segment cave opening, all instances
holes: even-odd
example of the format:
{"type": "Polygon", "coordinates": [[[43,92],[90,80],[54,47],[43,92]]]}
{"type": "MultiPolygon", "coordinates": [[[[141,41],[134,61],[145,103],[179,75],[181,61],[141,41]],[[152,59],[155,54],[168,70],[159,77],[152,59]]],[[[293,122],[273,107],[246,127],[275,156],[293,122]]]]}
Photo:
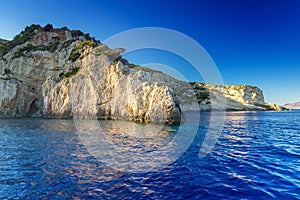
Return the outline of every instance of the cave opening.
{"type": "Polygon", "coordinates": [[[36,100],[33,100],[30,105],[27,115],[30,116],[31,116],[37,112],[38,112],[39,109],[38,108],[36,104],[36,100]]]}

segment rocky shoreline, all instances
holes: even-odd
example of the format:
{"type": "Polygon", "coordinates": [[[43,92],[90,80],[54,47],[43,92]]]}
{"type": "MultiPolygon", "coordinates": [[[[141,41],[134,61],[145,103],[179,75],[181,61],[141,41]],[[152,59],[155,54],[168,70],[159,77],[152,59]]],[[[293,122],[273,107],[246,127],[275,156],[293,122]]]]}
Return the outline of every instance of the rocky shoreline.
{"type": "Polygon", "coordinates": [[[49,24],[44,27],[33,25],[27,27],[11,41],[0,40],[0,100],[0,115],[6,117],[32,117],[55,118],[88,118],[111,119],[123,119],[141,122],[154,123],[166,123],[173,124],[180,123],[182,112],[192,110],[206,111],[217,110],[256,110],[260,111],[271,110],[280,110],[285,108],[272,104],[266,104],[261,90],[254,86],[242,85],[218,86],[195,82],[191,83],[180,81],[161,72],[132,64],[122,58],[123,48],[111,49],[94,38],[77,30],[70,30],[66,28],[55,29],[49,24]]]}

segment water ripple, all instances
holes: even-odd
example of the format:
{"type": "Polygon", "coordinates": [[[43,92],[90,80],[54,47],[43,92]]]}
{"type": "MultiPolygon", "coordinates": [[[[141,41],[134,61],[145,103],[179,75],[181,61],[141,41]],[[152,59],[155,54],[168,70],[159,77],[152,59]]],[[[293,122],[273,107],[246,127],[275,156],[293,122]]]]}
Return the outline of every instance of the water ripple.
{"type": "MultiPolygon", "coordinates": [[[[222,134],[212,153],[202,159],[197,158],[199,150],[209,124],[209,113],[202,114],[197,136],[188,150],[175,162],[158,172],[134,173],[126,173],[117,171],[102,163],[90,155],[76,134],[73,120],[10,119],[0,119],[0,199],[142,199],[296,199],[300,199],[300,112],[240,112],[238,113],[228,113],[222,134]]],[[[119,146],[123,150],[145,152],[151,152],[164,145],[168,148],[174,136],[175,127],[163,131],[158,135],[144,136],[134,132],[128,134],[112,129],[110,122],[103,122],[103,127],[107,126],[111,133],[107,136],[112,143],[119,146]]],[[[128,122],[122,122],[122,126],[126,127],[128,122]]]]}

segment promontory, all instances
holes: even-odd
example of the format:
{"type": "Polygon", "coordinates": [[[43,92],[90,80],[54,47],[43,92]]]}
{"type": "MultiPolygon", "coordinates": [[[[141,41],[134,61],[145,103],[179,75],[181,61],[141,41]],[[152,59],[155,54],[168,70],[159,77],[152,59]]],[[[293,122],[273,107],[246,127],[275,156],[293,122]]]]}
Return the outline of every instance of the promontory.
{"type": "Polygon", "coordinates": [[[139,66],[131,63],[122,57],[122,53],[126,50],[121,48],[111,49],[94,38],[78,30],[71,30],[66,27],[60,28],[54,28],[50,23],[45,26],[33,25],[27,27],[11,41],[0,39],[0,117],[32,117],[55,118],[86,118],[109,119],[123,119],[141,122],[166,123],[179,123],[183,111],[194,110],[206,111],[217,110],[257,110],[261,111],[282,109],[278,105],[265,103],[262,91],[255,86],[241,85],[229,85],[222,86],[212,85],[196,82],[187,82],[181,81],[159,71],[139,66]]]}

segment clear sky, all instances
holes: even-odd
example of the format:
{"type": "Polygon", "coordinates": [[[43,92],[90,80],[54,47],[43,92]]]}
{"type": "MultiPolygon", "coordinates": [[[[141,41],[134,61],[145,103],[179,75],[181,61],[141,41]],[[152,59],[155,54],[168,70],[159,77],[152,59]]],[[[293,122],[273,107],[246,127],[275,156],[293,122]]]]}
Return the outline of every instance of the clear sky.
{"type": "MultiPolygon", "coordinates": [[[[291,102],[300,101],[300,1],[292,0],[202,0],[195,1],[183,0],[179,1],[157,0],[129,0],[125,1],[97,0],[92,1],[60,0],[39,1],[31,0],[0,0],[0,38],[11,39],[26,26],[34,23],[44,25],[50,23],[57,27],[67,26],[71,29],[79,29],[92,35],[101,41],[112,35],[129,29],[141,27],[161,27],[173,29],[189,36],[202,45],[210,55],[216,64],[223,78],[225,84],[245,84],[256,85],[262,89],[268,102],[281,104],[291,102]]],[[[179,59],[168,62],[164,60],[169,57],[166,52],[149,51],[147,52],[138,52],[134,55],[125,55],[131,62],[139,64],[152,62],[173,65],[179,71],[185,74],[189,80],[201,80],[179,59]]]]}

